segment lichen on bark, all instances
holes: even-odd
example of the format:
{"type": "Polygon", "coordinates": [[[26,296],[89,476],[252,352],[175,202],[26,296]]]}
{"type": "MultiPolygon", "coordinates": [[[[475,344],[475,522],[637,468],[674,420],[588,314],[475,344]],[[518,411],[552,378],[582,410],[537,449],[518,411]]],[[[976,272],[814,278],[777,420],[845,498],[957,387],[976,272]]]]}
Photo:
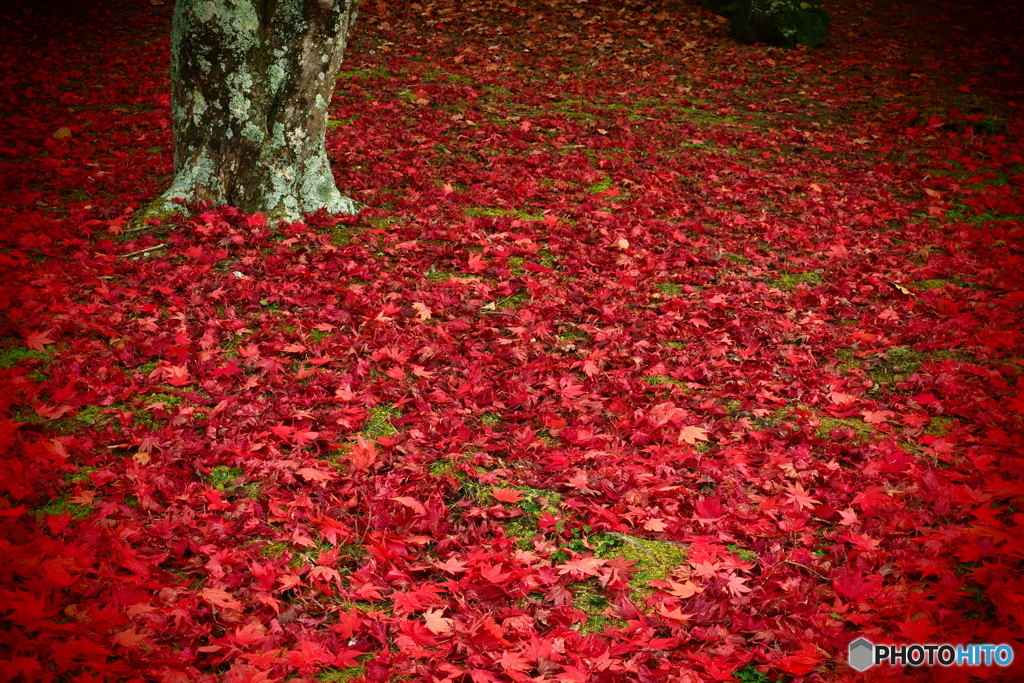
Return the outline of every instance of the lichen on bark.
{"type": "Polygon", "coordinates": [[[243,210],[291,220],[305,213],[325,208],[332,212],[355,213],[358,205],[338,192],[325,149],[327,112],[357,10],[358,0],[178,0],[174,13],[171,40],[172,113],[175,149],[175,179],[161,198],[165,207],[175,199],[233,205],[243,210]]]}

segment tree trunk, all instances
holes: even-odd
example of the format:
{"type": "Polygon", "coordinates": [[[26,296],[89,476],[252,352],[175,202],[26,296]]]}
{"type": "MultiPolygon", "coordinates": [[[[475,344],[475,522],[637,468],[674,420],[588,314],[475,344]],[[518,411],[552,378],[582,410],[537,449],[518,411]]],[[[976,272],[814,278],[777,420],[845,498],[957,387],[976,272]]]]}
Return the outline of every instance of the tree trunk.
{"type": "Polygon", "coordinates": [[[303,213],[325,208],[332,212],[355,213],[357,204],[339,193],[327,159],[325,140],[328,109],[359,0],[176,0],[171,37],[171,66],[175,180],[162,199],[202,200],[235,206],[246,212],[265,212],[273,217],[295,220],[303,213]]]}

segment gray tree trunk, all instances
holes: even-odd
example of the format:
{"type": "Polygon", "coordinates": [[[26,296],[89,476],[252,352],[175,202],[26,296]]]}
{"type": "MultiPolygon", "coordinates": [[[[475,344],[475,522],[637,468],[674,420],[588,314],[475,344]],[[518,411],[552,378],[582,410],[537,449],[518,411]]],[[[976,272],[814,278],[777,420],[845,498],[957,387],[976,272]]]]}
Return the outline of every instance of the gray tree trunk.
{"type": "Polygon", "coordinates": [[[355,213],[357,205],[338,191],[326,155],[325,138],[328,109],[359,0],[176,0],[171,37],[171,73],[175,179],[162,199],[203,200],[290,220],[324,207],[332,212],[355,213]]]}

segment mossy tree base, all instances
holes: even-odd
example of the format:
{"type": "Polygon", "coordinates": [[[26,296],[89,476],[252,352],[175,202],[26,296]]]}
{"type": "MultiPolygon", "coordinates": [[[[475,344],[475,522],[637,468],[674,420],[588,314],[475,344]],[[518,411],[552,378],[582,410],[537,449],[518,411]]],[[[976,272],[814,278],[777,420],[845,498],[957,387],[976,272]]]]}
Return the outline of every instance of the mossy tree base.
{"type": "Polygon", "coordinates": [[[777,47],[795,48],[798,44],[816,48],[825,42],[829,20],[827,13],[819,7],[816,0],[702,0],[703,7],[709,11],[731,20],[731,33],[736,40],[746,43],[765,43],[777,47]]]}
{"type": "Polygon", "coordinates": [[[324,148],[328,108],[357,11],[358,0],[180,0],[175,7],[171,40],[172,111],[175,148],[175,179],[161,198],[166,206],[176,199],[231,205],[247,212],[264,212],[276,218],[297,219],[302,213],[325,209],[332,212],[355,213],[358,205],[338,192],[324,148]]]}

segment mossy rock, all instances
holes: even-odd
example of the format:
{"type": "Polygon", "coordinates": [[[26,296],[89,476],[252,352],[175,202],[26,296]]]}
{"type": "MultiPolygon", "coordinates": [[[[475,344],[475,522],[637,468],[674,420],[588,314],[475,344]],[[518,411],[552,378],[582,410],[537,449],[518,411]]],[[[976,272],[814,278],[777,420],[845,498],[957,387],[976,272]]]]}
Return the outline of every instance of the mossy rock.
{"type": "Polygon", "coordinates": [[[921,110],[910,123],[912,127],[936,129],[940,131],[963,133],[969,130],[978,135],[1001,135],[1008,132],[1007,120],[995,109],[981,105],[967,107],[963,109],[935,107],[921,110]]]}
{"type": "Polygon", "coordinates": [[[826,39],[829,15],[812,0],[705,0],[710,4],[718,5],[723,12],[717,12],[731,19],[731,33],[736,40],[746,43],[766,43],[773,46],[791,48],[801,45],[816,47],[822,45],[826,39]]]}
{"type": "Polygon", "coordinates": [[[702,5],[704,9],[714,14],[722,16],[729,19],[732,19],[737,16],[748,10],[751,0],[702,0],[702,5]]]}

